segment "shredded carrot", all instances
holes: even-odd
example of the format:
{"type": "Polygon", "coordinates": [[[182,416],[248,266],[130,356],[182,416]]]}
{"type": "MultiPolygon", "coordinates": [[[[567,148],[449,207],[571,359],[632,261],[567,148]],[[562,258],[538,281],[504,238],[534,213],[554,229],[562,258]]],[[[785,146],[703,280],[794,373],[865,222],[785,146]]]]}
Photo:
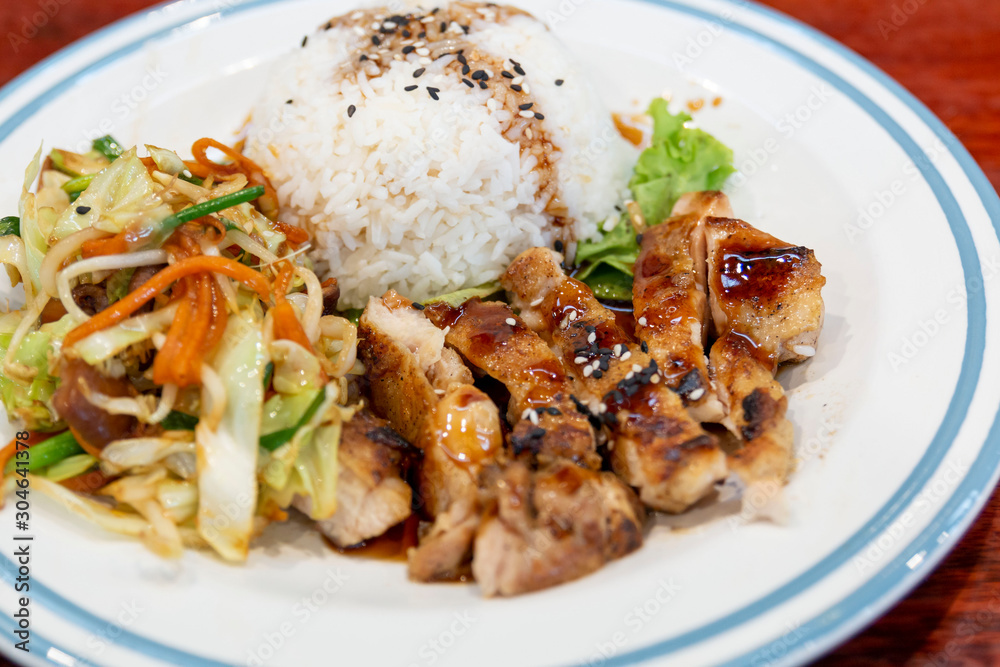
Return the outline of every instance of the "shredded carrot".
{"type": "Polygon", "coordinates": [[[274,325],[274,338],[278,340],[285,339],[297,343],[306,349],[312,351],[313,347],[296,315],[294,308],[288,301],[284,300],[271,309],[274,325]]]}
{"type": "Polygon", "coordinates": [[[81,253],[84,258],[127,253],[129,248],[123,232],[112,237],[88,241],[81,245],[81,253]]]}
{"type": "Polygon", "coordinates": [[[64,340],[64,345],[68,347],[88,336],[115,324],[126,318],[162,292],[170,285],[181,278],[199,273],[210,272],[220,273],[243,283],[255,291],[266,302],[270,297],[269,283],[263,274],[233,260],[216,256],[199,255],[183,259],[161,270],[142,285],[112,305],[69,332],[64,340]]]}
{"type": "Polygon", "coordinates": [[[195,384],[201,380],[201,368],[204,352],[203,343],[211,328],[212,312],[213,307],[212,298],[212,284],[215,280],[209,275],[203,275],[196,280],[196,286],[192,291],[194,306],[191,324],[183,334],[189,343],[182,346],[175,373],[178,386],[183,387],[195,384]]]}
{"type": "Polygon", "coordinates": [[[275,190],[259,165],[236,150],[211,138],[205,137],[196,141],[192,146],[192,154],[196,161],[207,171],[229,175],[239,172],[244,173],[251,185],[263,185],[265,189],[265,194],[259,198],[258,203],[264,215],[272,219],[277,216],[277,198],[275,190]],[[217,149],[233,161],[231,164],[222,164],[214,162],[207,157],[206,153],[209,147],[217,149]]]}
{"type": "Polygon", "coordinates": [[[221,289],[215,281],[212,281],[212,314],[211,325],[203,345],[203,349],[206,354],[217,346],[221,340],[225,332],[228,320],[224,297],[221,289]]]}
{"type": "Polygon", "coordinates": [[[156,355],[153,365],[153,380],[158,384],[178,383],[180,372],[178,358],[186,345],[185,332],[190,324],[194,309],[193,298],[194,291],[191,286],[191,278],[185,278],[183,282],[183,295],[173,320],[167,332],[166,342],[156,355]]]}
{"type": "Polygon", "coordinates": [[[310,238],[309,232],[297,226],[279,221],[273,221],[272,224],[283,234],[290,243],[298,245],[307,242],[310,238]]]}

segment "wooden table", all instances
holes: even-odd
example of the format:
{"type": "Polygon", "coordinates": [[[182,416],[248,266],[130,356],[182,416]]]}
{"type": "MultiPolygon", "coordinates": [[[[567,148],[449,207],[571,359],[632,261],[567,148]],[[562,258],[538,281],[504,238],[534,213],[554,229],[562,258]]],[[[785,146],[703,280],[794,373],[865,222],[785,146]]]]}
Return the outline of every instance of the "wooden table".
{"type": "MultiPolygon", "coordinates": [[[[809,23],[865,56],[904,85],[933,110],[961,140],[983,168],[995,188],[1000,186],[1000,1],[985,0],[765,0],[768,5],[809,23]]],[[[996,495],[951,556],[917,589],[870,628],[818,663],[822,665],[936,666],[1000,664],[1000,498],[996,495]]],[[[45,56],[104,25],[154,3],[147,0],[50,0],[59,10],[45,14],[46,2],[3,0],[0,7],[0,85],[45,56]],[[35,35],[20,41],[19,35],[35,35]]]]}

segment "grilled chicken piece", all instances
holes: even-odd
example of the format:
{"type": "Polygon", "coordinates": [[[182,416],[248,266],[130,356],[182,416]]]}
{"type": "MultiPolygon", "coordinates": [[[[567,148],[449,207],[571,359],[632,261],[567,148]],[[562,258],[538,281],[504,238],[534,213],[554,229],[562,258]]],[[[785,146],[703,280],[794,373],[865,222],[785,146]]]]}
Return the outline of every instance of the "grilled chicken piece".
{"type": "Polygon", "coordinates": [[[443,393],[454,383],[473,383],[472,374],[454,351],[444,347],[444,334],[429,322],[411,302],[391,290],[380,298],[371,298],[359,322],[358,354],[366,368],[374,409],[383,416],[411,443],[420,440],[423,422],[443,393]]]}
{"type": "Polygon", "coordinates": [[[709,191],[685,194],[676,204],[669,219],[644,231],[634,272],[633,303],[636,320],[645,324],[636,328],[636,336],[648,346],[649,354],[656,360],[665,384],[680,395],[693,418],[701,422],[719,422],[727,412],[711,383],[705,351],[709,314],[706,284],[705,239],[704,221],[707,216],[733,215],[727,197],[720,192],[709,191]]]}
{"type": "Polygon", "coordinates": [[[409,576],[416,581],[452,580],[468,571],[473,539],[480,522],[479,479],[482,466],[492,461],[502,448],[503,438],[497,408],[490,398],[475,387],[466,384],[456,386],[440,400],[428,417],[419,445],[425,451],[419,477],[419,493],[428,514],[435,518],[431,529],[421,536],[419,546],[409,551],[409,576]]]}
{"type": "Polygon", "coordinates": [[[485,596],[512,595],[541,589],[578,578],[598,569],[609,561],[621,557],[641,547],[644,512],[634,493],[611,473],[587,470],[567,461],[557,461],[534,473],[522,462],[515,462],[503,469],[494,469],[495,481],[490,487],[496,507],[485,518],[476,535],[472,570],[485,596]]]}
{"type": "Polygon", "coordinates": [[[780,362],[799,361],[813,356],[817,339],[823,323],[824,307],[820,292],[825,280],[820,273],[821,267],[811,250],[800,246],[792,246],[741,221],[729,218],[709,217],[705,222],[707,246],[710,307],[719,338],[711,349],[710,358],[720,396],[730,410],[724,423],[743,440],[743,447],[731,457],[730,465],[748,485],[766,479],[785,480],[793,465],[793,428],[785,417],[788,402],[780,385],[773,377],[780,362]]]}
{"type": "Polygon", "coordinates": [[[532,248],[518,256],[501,279],[528,326],[552,340],[581,387],[582,397],[611,428],[613,435],[612,466],[629,484],[638,488],[641,500],[653,508],[678,513],[705,496],[726,473],[725,458],[715,440],[687,413],[680,398],[663,383],[657,363],[641,350],[617,324],[614,315],[599,303],[587,286],[565,275],[560,267],[561,256],[545,248],[532,248]]]}
{"type": "MultiPolygon", "coordinates": [[[[339,469],[336,492],[337,509],[332,517],[317,522],[318,529],[339,547],[349,547],[380,535],[411,515],[412,491],[404,479],[413,449],[384,421],[363,410],[344,424],[338,451],[339,469]]],[[[295,504],[298,509],[309,512],[298,499],[295,504]]]]}
{"type": "Polygon", "coordinates": [[[426,311],[429,318],[446,332],[446,340],[470,362],[504,384],[511,394],[509,418],[514,427],[510,440],[514,455],[524,455],[544,463],[560,456],[592,469],[600,468],[601,460],[596,451],[595,434],[587,418],[577,410],[572,398],[572,383],[560,361],[544,341],[518,318],[505,303],[483,302],[477,298],[466,302],[457,309],[442,303],[429,305],[426,311]]]}

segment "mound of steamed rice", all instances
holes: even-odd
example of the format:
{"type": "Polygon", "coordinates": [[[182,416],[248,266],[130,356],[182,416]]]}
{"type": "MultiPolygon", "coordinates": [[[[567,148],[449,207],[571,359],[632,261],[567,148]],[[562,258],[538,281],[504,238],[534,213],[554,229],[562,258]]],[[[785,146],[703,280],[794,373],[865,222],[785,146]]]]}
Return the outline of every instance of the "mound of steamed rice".
{"type": "Polygon", "coordinates": [[[315,235],[313,257],[319,271],[339,278],[342,307],[359,307],[391,287],[417,300],[494,280],[517,254],[528,248],[591,237],[624,197],[636,151],[617,134],[609,112],[568,50],[538,20],[511,8],[457,2],[431,13],[413,7],[393,16],[388,10],[364,10],[334,20],[308,37],[303,46],[274,68],[265,96],[253,110],[246,145],[248,155],[263,166],[277,189],[284,219],[307,228],[315,235]]]}

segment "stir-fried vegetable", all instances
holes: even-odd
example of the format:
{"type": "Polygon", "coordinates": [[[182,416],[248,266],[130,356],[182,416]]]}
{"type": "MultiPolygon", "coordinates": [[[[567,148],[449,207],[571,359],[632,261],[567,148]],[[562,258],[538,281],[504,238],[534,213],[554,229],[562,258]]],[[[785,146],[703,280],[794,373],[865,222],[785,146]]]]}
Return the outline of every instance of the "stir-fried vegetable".
{"type": "Polygon", "coordinates": [[[13,235],[20,236],[20,219],[16,216],[7,216],[0,219],[0,236],[13,235]]]}
{"type": "MultiPolygon", "coordinates": [[[[27,464],[22,463],[19,467],[26,467],[29,472],[49,467],[72,456],[85,453],[70,431],[66,431],[33,446],[28,451],[27,464]]],[[[18,463],[16,458],[12,457],[4,467],[4,474],[8,475],[13,472],[18,463]]]]}
{"type": "Polygon", "coordinates": [[[124,149],[111,135],[106,135],[93,140],[92,144],[93,150],[99,153],[110,162],[112,162],[123,154],[124,149]]]}

